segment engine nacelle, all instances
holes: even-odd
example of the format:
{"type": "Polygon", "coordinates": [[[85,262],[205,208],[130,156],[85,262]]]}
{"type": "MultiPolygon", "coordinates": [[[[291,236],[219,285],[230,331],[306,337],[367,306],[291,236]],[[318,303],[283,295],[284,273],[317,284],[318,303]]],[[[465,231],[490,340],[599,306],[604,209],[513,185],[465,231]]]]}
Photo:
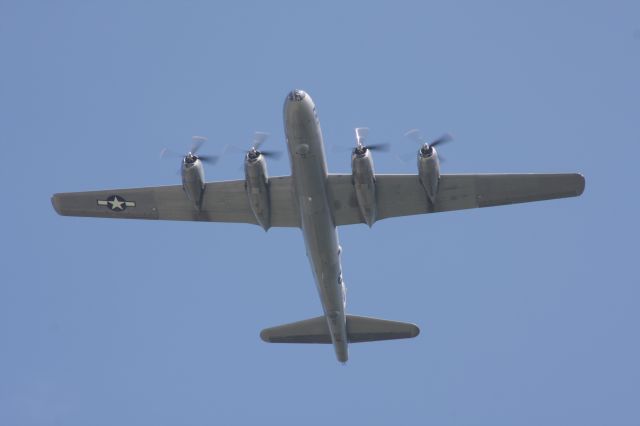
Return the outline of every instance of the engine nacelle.
{"type": "Polygon", "coordinates": [[[266,167],[266,164],[263,155],[247,154],[244,165],[246,182],[245,187],[248,198],[249,204],[259,225],[266,231],[271,227],[269,185],[266,167]]]}
{"type": "Polygon", "coordinates": [[[425,144],[420,150],[418,154],[418,167],[419,179],[431,203],[434,203],[438,192],[440,175],[438,154],[435,148],[425,144]]]}
{"type": "Polygon", "coordinates": [[[187,196],[194,204],[197,209],[201,208],[205,186],[203,165],[200,160],[194,156],[186,156],[183,161],[181,170],[183,190],[184,190],[187,196]]]}
{"type": "Polygon", "coordinates": [[[367,225],[371,227],[376,220],[377,210],[375,178],[372,158],[369,150],[363,147],[355,149],[352,155],[352,179],[360,211],[367,225]]]}

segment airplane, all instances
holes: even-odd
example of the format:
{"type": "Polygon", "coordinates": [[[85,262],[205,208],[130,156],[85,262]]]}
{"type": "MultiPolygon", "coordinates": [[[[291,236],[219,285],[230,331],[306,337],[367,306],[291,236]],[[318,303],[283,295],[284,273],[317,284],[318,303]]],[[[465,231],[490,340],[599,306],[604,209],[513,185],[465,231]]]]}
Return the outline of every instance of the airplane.
{"type": "Polygon", "coordinates": [[[181,160],[182,185],[80,192],[58,193],[52,196],[53,207],[59,215],[113,218],[248,223],[258,225],[266,231],[272,227],[300,227],[323,310],[323,315],[262,330],[260,336],[264,341],[274,343],[317,343],[332,344],[338,361],[346,363],[349,343],[411,338],[420,334],[416,324],[346,314],[346,297],[337,227],[363,223],[370,227],[377,221],[387,218],[502,205],[577,196],[583,193],[586,179],[579,173],[507,174],[440,174],[437,144],[446,141],[445,137],[430,143],[421,138],[415,129],[407,134],[422,143],[417,154],[417,174],[375,174],[371,152],[376,146],[365,144],[366,128],[356,128],[356,145],[351,154],[352,174],[328,174],[322,134],[315,104],[309,94],[301,90],[291,90],[284,102],[284,125],[291,170],[291,176],[268,177],[265,157],[270,153],[259,151],[265,135],[257,133],[252,148],[245,153],[244,164],[245,180],[205,182],[202,162],[206,159],[193,149],[181,160]]]}

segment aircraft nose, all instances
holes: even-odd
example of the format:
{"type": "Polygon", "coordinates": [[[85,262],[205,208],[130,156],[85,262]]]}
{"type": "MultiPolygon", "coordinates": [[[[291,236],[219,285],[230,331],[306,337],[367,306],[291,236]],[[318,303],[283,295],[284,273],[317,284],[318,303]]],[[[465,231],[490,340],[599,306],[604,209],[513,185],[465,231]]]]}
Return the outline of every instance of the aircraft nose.
{"type": "Polygon", "coordinates": [[[301,101],[306,97],[306,93],[304,91],[296,89],[297,90],[292,90],[288,95],[287,99],[290,101],[294,101],[297,102],[301,101]]]}

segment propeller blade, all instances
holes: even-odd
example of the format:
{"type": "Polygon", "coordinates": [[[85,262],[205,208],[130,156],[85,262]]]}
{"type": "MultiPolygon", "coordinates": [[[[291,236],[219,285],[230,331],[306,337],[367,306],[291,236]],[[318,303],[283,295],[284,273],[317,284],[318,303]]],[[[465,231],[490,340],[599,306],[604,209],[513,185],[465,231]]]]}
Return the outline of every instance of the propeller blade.
{"type": "Polygon", "coordinates": [[[282,156],[282,151],[274,151],[268,150],[266,151],[260,151],[261,155],[262,155],[267,158],[273,158],[277,160],[278,159],[282,156]]]}
{"type": "Polygon", "coordinates": [[[415,161],[416,157],[416,153],[412,152],[410,153],[405,153],[397,155],[396,158],[400,161],[404,163],[408,163],[413,160],[415,161]]]}
{"type": "Polygon", "coordinates": [[[184,156],[183,155],[171,150],[167,148],[163,148],[160,153],[160,158],[164,159],[167,158],[181,158],[184,156]]]}
{"type": "Polygon", "coordinates": [[[254,133],[253,143],[253,147],[257,149],[263,144],[268,137],[269,133],[258,131],[254,133]]]}
{"type": "Polygon", "coordinates": [[[207,163],[212,165],[216,163],[219,159],[219,156],[213,155],[200,155],[202,156],[198,156],[198,159],[204,163],[207,163]]]}
{"type": "Polygon", "coordinates": [[[424,139],[421,135],[420,130],[416,129],[412,129],[408,131],[407,131],[404,136],[415,142],[420,143],[424,143],[424,139]]]}
{"type": "Polygon", "coordinates": [[[449,142],[453,140],[453,138],[450,134],[446,133],[442,135],[429,144],[430,146],[434,146],[434,147],[440,144],[449,142]]]}
{"type": "Polygon", "coordinates": [[[355,128],[356,138],[356,142],[358,146],[360,146],[364,145],[364,142],[367,137],[369,132],[369,128],[363,127],[357,127],[359,128],[355,128]]]}
{"type": "Polygon", "coordinates": [[[375,144],[367,145],[366,148],[372,151],[376,151],[385,152],[389,151],[390,147],[390,143],[383,143],[379,144],[375,144]]]}
{"type": "Polygon", "coordinates": [[[196,154],[202,145],[207,139],[206,137],[200,136],[193,136],[192,139],[192,143],[190,151],[191,153],[196,154]]]}
{"type": "Polygon", "coordinates": [[[248,151],[247,150],[232,144],[227,144],[224,148],[222,154],[222,155],[226,155],[228,153],[227,152],[231,151],[244,154],[248,151]]]}
{"type": "MultiPolygon", "coordinates": [[[[415,142],[425,145],[430,148],[452,141],[453,137],[449,133],[445,133],[431,142],[429,142],[423,137],[418,129],[412,129],[405,133],[405,136],[415,142]]],[[[443,157],[438,153],[438,158],[440,162],[445,161],[443,157]]]]}

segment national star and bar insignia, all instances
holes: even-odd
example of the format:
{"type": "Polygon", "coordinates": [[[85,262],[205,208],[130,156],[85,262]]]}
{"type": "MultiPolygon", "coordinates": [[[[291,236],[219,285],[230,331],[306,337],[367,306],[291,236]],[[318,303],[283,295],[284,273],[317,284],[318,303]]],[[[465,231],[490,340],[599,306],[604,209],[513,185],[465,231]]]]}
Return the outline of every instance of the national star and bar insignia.
{"type": "Polygon", "coordinates": [[[131,201],[127,201],[122,197],[117,195],[113,195],[104,200],[97,200],[97,204],[100,206],[107,206],[110,210],[115,211],[124,211],[128,207],[135,207],[136,203],[131,201]]]}

